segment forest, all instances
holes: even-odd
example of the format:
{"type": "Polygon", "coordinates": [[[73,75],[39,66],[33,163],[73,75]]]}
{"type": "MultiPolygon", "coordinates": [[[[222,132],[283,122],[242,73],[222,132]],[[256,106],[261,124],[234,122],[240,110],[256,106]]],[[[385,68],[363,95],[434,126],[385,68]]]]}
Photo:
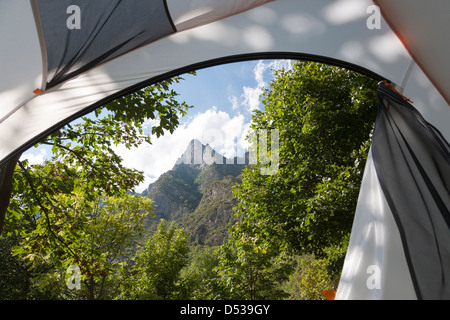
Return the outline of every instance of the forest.
{"type": "MultiPolygon", "coordinates": [[[[271,165],[260,158],[244,169],[232,189],[235,223],[229,227],[227,239],[221,244],[207,245],[191,241],[189,232],[177,222],[156,218],[152,198],[136,194],[135,189],[144,179],[142,172],[125,166],[112,147],[122,143],[132,152],[133,148],[173,132],[193,107],[179,100],[171,85],[185,81],[181,76],[171,78],[117,99],[46,137],[35,146],[46,145],[52,148],[52,157],[41,164],[32,164],[19,158],[11,172],[11,185],[7,208],[0,210],[0,300],[324,300],[324,290],[336,290],[349,239],[362,177],[377,113],[376,80],[346,69],[314,62],[294,61],[290,70],[276,70],[273,80],[261,92],[262,109],[252,113],[251,131],[276,130],[279,134],[276,151],[268,140],[267,157],[276,152],[280,156],[277,171],[272,174],[262,174],[262,169],[271,165]],[[148,119],[157,119],[150,135],[144,134],[144,125],[148,119]],[[150,232],[146,227],[147,219],[157,219],[155,229],[150,232]]],[[[251,148],[257,149],[259,140],[252,134],[248,138],[251,148]]]]}

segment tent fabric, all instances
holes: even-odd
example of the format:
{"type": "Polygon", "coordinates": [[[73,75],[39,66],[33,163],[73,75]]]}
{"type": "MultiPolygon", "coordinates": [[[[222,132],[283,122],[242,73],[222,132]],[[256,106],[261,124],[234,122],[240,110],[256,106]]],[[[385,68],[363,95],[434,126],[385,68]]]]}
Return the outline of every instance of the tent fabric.
{"type": "Polygon", "coordinates": [[[92,68],[115,58],[132,50],[153,42],[175,32],[200,26],[255,7],[271,0],[236,1],[221,1],[213,0],[189,2],[158,0],[151,1],[143,0],[99,0],[95,1],[85,0],[32,0],[40,35],[43,42],[41,44],[46,71],[44,89],[50,88],[92,68]],[[61,14],[61,12],[74,13],[72,18],[61,14]],[[81,13],[83,13],[83,25],[81,28],[81,13]],[[76,19],[80,19],[79,26],[75,25],[76,19]]]}
{"type": "Polygon", "coordinates": [[[216,21],[221,20],[225,18],[257,7],[264,4],[275,0],[249,0],[245,1],[237,0],[196,0],[194,1],[166,0],[167,6],[172,20],[177,31],[182,31],[204,25],[216,21]]]}
{"type": "Polygon", "coordinates": [[[399,231],[380,184],[373,162],[372,146],[367,160],[352,228],[352,231],[345,260],[336,294],[335,300],[393,300],[397,299],[408,300],[418,300],[409,270],[399,231]]]}
{"type": "Polygon", "coordinates": [[[47,83],[44,89],[49,88],[70,78],[80,74],[89,69],[139,47],[159,39],[175,31],[174,27],[166,9],[165,0],[154,0],[150,1],[140,0],[98,0],[94,1],[86,0],[34,0],[35,6],[38,16],[39,25],[42,35],[47,68],[47,83]],[[73,13],[74,17],[59,14],[62,12],[73,13]],[[80,25],[76,27],[77,19],[80,25]]]}
{"type": "Polygon", "coordinates": [[[383,191],[401,234],[403,245],[418,299],[450,299],[450,146],[440,133],[421,116],[414,107],[389,88],[382,85],[378,88],[379,110],[372,144],[375,168],[383,191]]]}
{"type": "Polygon", "coordinates": [[[424,72],[433,84],[446,100],[447,104],[450,104],[450,87],[448,84],[450,81],[450,65],[447,60],[450,55],[450,48],[447,41],[448,37],[450,8],[450,2],[446,0],[420,1],[400,0],[393,1],[387,0],[374,0],[374,3],[380,7],[381,11],[389,26],[401,41],[411,56],[424,72]]]}
{"type": "MultiPolygon", "coordinates": [[[[356,7],[345,1],[334,1],[327,3],[302,0],[251,1],[255,7],[248,9],[248,1],[227,1],[230,5],[223,4],[210,12],[219,16],[226,15],[222,19],[173,33],[103,63],[48,89],[42,88],[42,83],[47,82],[41,47],[45,40],[38,37],[33,9],[28,0],[5,0],[0,2],[0,42],[17,44],[4,47],[0,52],[0,60],[4,61],[0,83],[0,164],[15,153],[24,151],[49,133],[68,122],[115,98],[166,77],[207,65],[244,58],[265,57],[285,57],[293,58],[305,56],[333,62],[367,71],[396,83],[401,83],[412,59],[386,24],[382,20],[380,29],[367,29],[367,8],[374,4],[369,0],[361,0],[356,7]],[[39,95],[33,93],[36,89],[44,90],[39,95]],[[383,49],[388,49],[389,57],[384,56],[383,49]]],[[[418,83],[414,73],[409,80],[407,90],[411,89],[415,96],[432,97],[433,86],[425,80],[418,83]]],[[[199,0],[185,0],[179,2],[194,10],[189,12],[193,23],[203,23],[201,11],[195,9],[199,0]]],[[[65,7],[59,14],[66,19],[71,19],[65,7]]],[[[176,3],[168,1],[169,15],[176,3]]],[[[85,12],[81,10],[81,27],[82,31],[85,12]]],[[[182,21],[182,14],[178,11],[175,21],[182,21]]],[[[74,28],[71,33],[81,31],[74,28]]],[[[439,115],[437,121],[444,118],[439,115]]],[[[418,68],[415,73],[420,75],[418,68]]]]}
{"type": "Polygon", "coordinates": [[[364,174],[350,240],[336,297],[337,300],[360,299],[401,299],[405,300],[426,299],[449,299],[450,253],[450,146],[440,132],[432,125],[407,101],[392,89],[380,84],[377,92],[379,109],[370,150],[364,174]]]}

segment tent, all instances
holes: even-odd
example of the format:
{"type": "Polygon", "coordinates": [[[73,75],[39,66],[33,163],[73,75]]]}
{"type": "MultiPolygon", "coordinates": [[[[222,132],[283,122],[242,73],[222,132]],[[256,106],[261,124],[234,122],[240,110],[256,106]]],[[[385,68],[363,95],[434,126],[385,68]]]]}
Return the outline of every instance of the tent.
{"type": "Polygon", "coordinates": [[[449,27],[450,2],[443,0],[424,1],[416,0],[316,0],[21,0],[1,0],[0,5],[0,164],[4,164],[48,134],[75,119],[116,98],[165,78],[192,70],[220,64],[251,59],[274,58],[304,59],[337,65],[364,73],[383,83],[378,91],[380,108],[374,139],[365,171],[348,251],[336,299],[450,299],[449,285],[450,269],[448,237],[449,230],[447,177],[448,159],[450,84],[449,43],[445,41],[449,27]]]}

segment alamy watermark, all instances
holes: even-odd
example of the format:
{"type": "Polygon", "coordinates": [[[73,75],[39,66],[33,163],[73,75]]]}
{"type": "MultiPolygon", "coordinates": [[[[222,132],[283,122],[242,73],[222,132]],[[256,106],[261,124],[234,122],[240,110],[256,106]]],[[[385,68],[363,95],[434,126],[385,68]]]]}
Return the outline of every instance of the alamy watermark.
{"type": "Polygon", "coordinates": [[[366,23],[366,25],[368,29],[372,30],[377,29],[377,30],[381,29],[381,12],[380,8],[376,5],[372,5],[367,8],[366,13],[371,15],[367,18],[366,23]]]}
{"type": "Polygon", "coordinates": [[[71,30],[76,29],[81,29],[81,10],[79,6],[75,5],[71,5],[67,7],[66,13],[71,15],[67,18],[66,23],[67,28],[71,30]]]}
{"type": "Polygon", "coordinates": [[[66,273],[70,275],[66,281],[66,285],[69,290],[74,290],[74,289],[78,290],[81,289],[81,271],[78,265],[72,265],[67,268],[66,273]]]}
{"type": "Polygon", "coordinates": [[[249,134],[250,147],[247,153],[240,157],[237,156],[237,151],[234,157],[225,157],[218,153],[210,147],[204,147],[203,143],[209,144],[214,143],[217,145],[234,145],[234,149],[237,150],[237,146],[235,142],[237,137],[233,134],[229,134],[219,129],[208,129],[204,131],[202,141],[194,140],[192,147],[186,152],[182,156],[177,163],[192,164],[200,164],[204,163],[209,164],[240,164],[259,165],[261,175],[273,175],[278,171],[279,165],[279,129],[261,129],[249,134]]]}
{"type": "Polygon", "coordinates": [[[379,266],[377,265],[371,265],[367,267],[366,272],[366,273],[370,275],[368,276],[366,281],[366,285],[369,290],[381,289],[381,270],[379,266]]]}

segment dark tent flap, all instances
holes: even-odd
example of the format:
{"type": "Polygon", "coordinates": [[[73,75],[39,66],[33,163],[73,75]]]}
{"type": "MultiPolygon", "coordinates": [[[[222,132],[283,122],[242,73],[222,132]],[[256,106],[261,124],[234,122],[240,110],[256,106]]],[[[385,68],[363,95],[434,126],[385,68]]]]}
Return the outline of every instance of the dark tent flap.
{"type": "Polygon", "coordinates": [[[165,1],[161,0],[61,0],[35,0],[44,41],[47,66],[47,89],[113,58],[175,32],[172,22],[168,14],[165,1]]]}
{"type": "Polygon", "coordinates": [[[384,193],[394,216],[401,235],[406,256],[418,299],[450,299],[450,162],[450,147],[438,130],[426,121],[415,108],[398,94],[383,84],[378,88],[379,112],[375,128],[372,147],[375,168],[384,193]]]}

